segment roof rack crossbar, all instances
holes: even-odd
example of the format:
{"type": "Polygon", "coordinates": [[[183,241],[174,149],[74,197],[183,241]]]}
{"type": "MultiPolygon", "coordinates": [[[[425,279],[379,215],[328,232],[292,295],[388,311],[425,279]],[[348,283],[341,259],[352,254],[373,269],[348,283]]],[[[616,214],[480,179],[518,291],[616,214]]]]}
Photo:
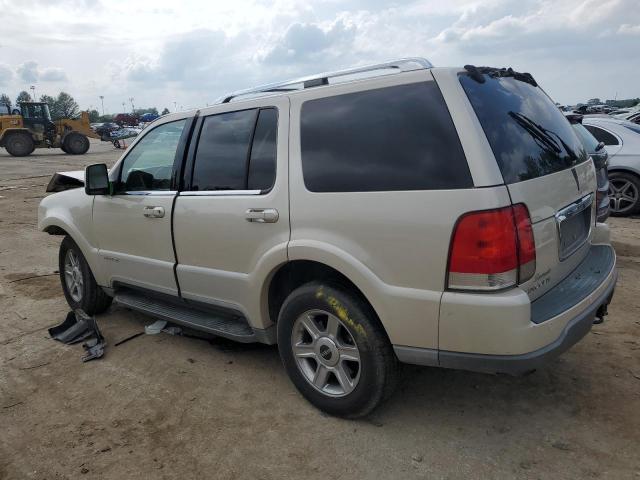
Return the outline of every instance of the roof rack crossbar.
{"type": "Polygon", "coordinates": [[[317,74],[281,82],[273,83],[229,93],[218,99],[216,103],[228,103],[236,97],[253,94],[299,90],[328,84],[330,78],[335,78],[363,73],[392,69],[401,72],[428,69],[434,67],[429,61],[420,57],[414,57],[390,61],[382,63],[317,74]],[[293,87],[300,83],[301,87],[293,87]]]}

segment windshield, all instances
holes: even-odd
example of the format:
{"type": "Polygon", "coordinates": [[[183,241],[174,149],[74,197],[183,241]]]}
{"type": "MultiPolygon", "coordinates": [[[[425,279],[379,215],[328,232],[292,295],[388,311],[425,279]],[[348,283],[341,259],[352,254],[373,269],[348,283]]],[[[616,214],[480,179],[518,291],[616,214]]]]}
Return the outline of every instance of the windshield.
{"type": "Polygon", "coordinates": [[[587,153],[568,121],[542,89],[527,82],[511,77],[493,77],[488,74],[483,74],[484,82],[480,83],[466,74],[460,74],[460,81],[483,128],[501,171],[505,183],[510,184],[539,177],[569,168],[588,159],[587,153]]]}

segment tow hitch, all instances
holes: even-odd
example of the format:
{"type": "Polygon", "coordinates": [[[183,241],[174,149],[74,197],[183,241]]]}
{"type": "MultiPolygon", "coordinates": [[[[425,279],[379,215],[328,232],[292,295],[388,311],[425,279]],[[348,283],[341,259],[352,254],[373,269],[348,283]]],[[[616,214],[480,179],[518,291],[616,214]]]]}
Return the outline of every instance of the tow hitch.
{"type": "Polygon", "coordinates": [[[608,303],[605,303],[599,307],[596,313],[596,315],[594,319],[593,324],[600,324],[604,322],[604,317],[609,314],[608,313],[608,303]]]}

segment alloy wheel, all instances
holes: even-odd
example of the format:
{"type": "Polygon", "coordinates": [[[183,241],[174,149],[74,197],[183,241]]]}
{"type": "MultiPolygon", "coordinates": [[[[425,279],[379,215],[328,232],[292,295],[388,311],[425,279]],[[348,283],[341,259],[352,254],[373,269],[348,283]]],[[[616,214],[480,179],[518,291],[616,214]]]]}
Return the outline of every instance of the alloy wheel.
{"type": "Polygon", "coordinates": [[[66,286],[70,296],[74,302],[78,303],[82,300],[84,281],[79,256],[72,250],[70,249],[66,251],[64,266],[64,274],[66,286]]]}
{"type": "Polygon", "coordinates": [[[640,193],[634,183],[624,178],[614,178],[609,181],[609,187],[610,207],[613,212],[618,213],[624,213],[633,209],[636,204],[637,204],[640,193]]]}
{"type": "Polygon", "coordinates": [[[358,347],[352,336],[342,321],[336,316],[331,313],[321,310],[310,310],[299,316],[294,323],[291,340],[292,350],[298,368],[308,383],[323,394],[333,397],[343,397],[352,392],[358,384],[361,368],[361,359],[358,347]]]}

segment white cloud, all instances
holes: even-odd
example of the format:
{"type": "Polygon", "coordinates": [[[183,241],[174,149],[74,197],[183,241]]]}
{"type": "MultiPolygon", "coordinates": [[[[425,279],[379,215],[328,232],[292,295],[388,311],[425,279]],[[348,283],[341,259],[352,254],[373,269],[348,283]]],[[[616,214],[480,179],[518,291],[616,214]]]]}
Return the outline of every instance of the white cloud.
{"type": "Polygon", "coordinates": [[[9,84],[13,77],[13,71],[8,65],[4,64],[0,64],[0,86],[3,86],[9,84]]]}
{"type": "Polygon", "coordinates": [[[151,4],[121,0],[27,0],[19,2],[0,0],[0,9],[3,13],[3,44],[0,48],[0,85],[12,95],[35,82],[40,92],[54,94],[61,83],[85,106],[98,104],[98,95],[104,95],[107,110],[120,111],[122,102],[133,96],[138,106],[172,107],[174,101],[186,107],[198,107],[229,91],[275,80],[396,57],[425,56],[438,66],[471,64],[505,66],[532,72],[544,88],[562,104],[594,97],[635,97],[640,95],[636,80],[640,75],[640,66],[634,59],[640,57],[640,12],[636,0],[451,0],[444,2],[412,0],[385,1],[381,0],[236,0],[229,2],[155,0],[151,4]]]}
{"type": "Polygon", "coordinates": [[[63,69],[59,68],[49,67],[41,69],[36,61],[27,61],[17,66],[16,73],[19,79],[23,83],[37,83],[38,81],[47,82],[59,82],[67,80],[67,76],[63,69]]]}

